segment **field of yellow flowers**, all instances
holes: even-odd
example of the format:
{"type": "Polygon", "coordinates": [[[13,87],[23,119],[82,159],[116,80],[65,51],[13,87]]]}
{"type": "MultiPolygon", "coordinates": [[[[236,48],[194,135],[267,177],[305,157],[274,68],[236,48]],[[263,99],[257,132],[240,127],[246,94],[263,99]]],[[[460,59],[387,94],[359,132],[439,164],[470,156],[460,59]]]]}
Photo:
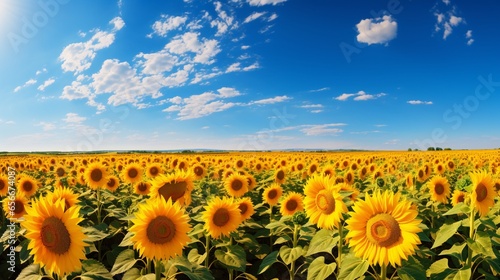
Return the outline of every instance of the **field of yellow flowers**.
{"type": "Polygon", "coordinates": [[[0,279],[231,279],[498,279],[500,275],[500,205],[497,195],[500,188],[500,150],[480,151],[390,152],[263,152],[174,154],[170,153],[136,154],[12,155],[0,156],[0,195],[2,199],[0,279]]]}

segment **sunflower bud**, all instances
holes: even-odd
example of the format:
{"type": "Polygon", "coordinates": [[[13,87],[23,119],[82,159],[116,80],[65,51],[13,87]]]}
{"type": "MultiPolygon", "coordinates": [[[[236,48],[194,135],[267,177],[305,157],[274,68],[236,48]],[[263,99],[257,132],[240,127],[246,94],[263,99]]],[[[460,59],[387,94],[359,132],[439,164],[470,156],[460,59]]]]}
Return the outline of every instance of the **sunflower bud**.
{"type": "Polygon", "coordinates": [[[384,179],[380,177],[378,178],[377,178],[376,182],[378,187],[382,188],[383,186],[384,188],[385,183],[384,179]]]}
{"type": "Polygon", "coordinates": [[[127,209],[132,205],[132,200],[129,198],[125,198],[127,199],[122,200],[122,208],[127,209]]]}
{"type": "Polygon", "coordinates": [[[303,211],[298,211],[293,215],[292,219],[293,223],[297,225],[301,225],[301,226],[306,224],[308,220],[305,212],[303,211]]]}

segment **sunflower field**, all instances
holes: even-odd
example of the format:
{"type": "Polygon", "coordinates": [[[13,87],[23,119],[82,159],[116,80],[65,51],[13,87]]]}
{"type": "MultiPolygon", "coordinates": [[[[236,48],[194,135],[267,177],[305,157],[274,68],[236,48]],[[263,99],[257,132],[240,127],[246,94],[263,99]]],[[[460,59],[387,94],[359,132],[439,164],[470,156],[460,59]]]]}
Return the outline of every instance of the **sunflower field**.
{"type": "Polygon", "coordinates": [[[1,238],[0,279],[44,279],[279,279],[500,279],[500,203],[497,195],[500,190],[500,150],[479,151],[389,152],[241,152],[178,154],[170,153],[134,154],[121,153],[46,155],[29,154],[0,156],[1,238]]]}

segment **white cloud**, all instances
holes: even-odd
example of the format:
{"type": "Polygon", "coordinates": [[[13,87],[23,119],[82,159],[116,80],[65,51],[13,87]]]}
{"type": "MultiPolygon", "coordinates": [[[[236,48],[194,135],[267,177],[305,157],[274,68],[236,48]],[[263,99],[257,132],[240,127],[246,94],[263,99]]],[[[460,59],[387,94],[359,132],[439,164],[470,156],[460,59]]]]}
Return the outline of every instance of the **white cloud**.
{"type": "Polygon", "coordinates": [[[432,105],[433,103],[432,101],[428,101],[414,100],[410,100],[406,102],[409,104],[414,105],[432,105]]]}
{"type": "Polygon", "coordinates": [[[441,1],[447,5],[451,4],[450,3],[450,0],[443,0],[441,1]]]}
{"type": "Polygon", "coordinates": [[[228,30],[230,30],[234,29],[238,27],[238,22],[236,21],[235,20],[233,16],[228,15],[226,11],[222,10],[222,6],[221,2],[216,1],[215,3],[214,1],[215,9],[218,15],[217,19],[212,20],[211,23],[211,27],[217,27],[217,31],[215,35],[217,36],[221,36],[228,32],[228,30]]]}
{"type": "Polygon", "coordinates": [[[142,73],[152,75],[160,74],[164,72],[171,71],[175,65],[176,66],[179,61],[179,58],[163,50],[159,52],[146,54],[142,53],[138,54],[135,58],[144,58],[144,60],[139,61],[139,65],[143,67],[142,73]]]}
{"type": "Polygon", "coordinates": [[[363,91],[359,91],[358,93],[344,93],[334,98],[335,100],[344,101],[348,100],[351,97],[355,96],[353,100],[358,101],[364,101],[376,99],[382,97],[386,95],[385,93],[371,94],[367,94],[367,93],[363,91]]]}
{"type": "Polygon", "coordinates": [[[195,73],[195,77],[192,79],[191,84],[197,84],[202,82],[203,81],[222,75],[224,73],[221,71],[217,71],[216,69],[216,71],[209,73],[199,72],[195,73]]]}
{"type": "Polygon", "coordinates": [[[21,86],[17,86],[14,90],[14,92],[17,92],[24,88],[25,88],[38,82],[34,79],[30,79],[21,86]]]}
{"type": "Polygon", "coordinates": [[[223,87],[217,90],[218,93],[219,91],[219,96],[223,98],[227,98],[239,96],[242,94],[239,91],[234,88],[228,87],[223,87]]]}
{"type": "Polygon", "coordinates": [[[468,39],[467,41],[467,45],[470,45],[468,46],[472,45],[473,41],[474,43],[474,39],[472,37],[472,30],[468,30],[466,33],[466,39],[468,39]]]}
{"type": "Polygon", "coordinates": [[[15,124],[15,122],[11,120],[7,121],[0,119],[0,124],[6,124],[10,125],[11,124],[15,124]]]}
{"type": "Polygon", "coordinates": [[[285,95],[281,96],[277,96],[272,98],[268,98],[250,102],[249,105],[257,104],[262,105],[266,104],[271,104],[284,102],[292,99],[292,97],[289,97],[285,95]]]}
{"type": "Polygon", "coordinates": [[[54,123],[48,122],[42,122],[44,121],[40,122],[36,124],[35,125],[35,126],[39,126],[43,128],[41,129],[44,131],[50,131],[56,129],[56,125],[54,123]]]}
{"type": "Polygon", "coordinates": [[[250,48],[250,46],[248,45],[245,45],[241,46],[241,48],[242,50],[246,50],[250,48]]]}
{"type": "Polygon", "coordinates": [[[258,61],[248,66],[242,68],[240,62],[237,62],[232,64],[227,68],[226,73],[236,72],[245,71],[249,71],[260,68],[259,67],[258,61]]]}
{"type": "Polygon", "coordinates": [[[188,16],[172,16],[162,15],[162,20],[154,21],[156,22],[152,25],[153,33],[147,36],[152,38],[152,34],[155,34],[160,36],[165,37],[169,31],[180,29],[186,22],[188,18],[186,17],[188,16]]]}
{"type": "MultiPolygon", "coordinates": [[[[437,11],[434,12],[434,16],[436,17],[435,32],[439,32],[439,31],[443,30],[443,38],[445,41],[447,37],[451,35],[455,27],[456,27],[461,24],[465,24],[465,19],[456,15],[456,7],[451,7],[448,11],[444,13],[437,11]]],[[[447,4],[444,0],[443,2],[448,5],[449,1],[447,4]]]]}
{"type": "Polygon", "coordinates": [[[51,85],[55,82],[55,79],[53,78],[49,78],[49,79],[45,81],[42,85],[40,85],[37,89],[41,91],[42,91],[46,90],[44,89],[51,85]]]}
{"type": "Polygon", "coordinates": [[[42,68],[44,69],[38,70],[37,69],[36,74],[37,76],[43,73],[47,73],[47,69],[46,68],[42,68]]]}
{"type": "Polygon", "coordinates": [[[65,123],[70,124],[80,124],[84,122],[87,118],[85,117],[80,116],[76,113],[67,113],[65,118],[63,120],[65,123]]]}
{"type": "Polygon", "coordinates": [[[210,126],[203,126],[201,129],[205,130],[210,128],[210,126]]]}
{"type": "Polygon", "coordinates": [[[255,12],[253,13],[246,18],[245,19],[243,23],[249,23],[261,17],[267,13],[265,12],[255,12]]]}
{"type": "Polygon", "coordinates": [[[269,22],[274,20],[278,18],[278,15],[275,13],[274,12],[271,16],[270,15],[268,19],[267,19],[269,22]]]}
{"type": "Polygon", "coordinates": [[[112,32],[100,31],[98,29],[89,41],[70,44],[64,48],[59,57],[59,59],[62,63],[61,67],[64,72],[74,72],[75,75],[84,71],[91,67],[92,62],[96,55],[97,51],[107,48],[115,41],[115,32],[119,30],[124,26],[124,22],[120,17],[116,17],[109,22],[114,26],[112,32]]]}
{"type": "Polygon", "coordinates": [[[390,15],[386,15],[381,18],[370,19],[366,19],[362,20],[356,25],[358,33],[357,38],[358,42],[367,43],[368,45],[375,44],[386,44],[397,36],[397,23],[390,15]]]}
{"type": "Polygon", "coordinates": [[[247,0],[248,3],[252,6],[261,6],[270,4],[275,5],[279,4],[280,3],[286,2],[288,0],[247,0]]]}
{"type": "Polygon", "coordinates": [[[339,128],[336,127],[340,126],[344,126],[346,124],[340,123],[335,123],[333,124],[313,125],[311,125],[301,129],[300,131],[304,133],[305,135],[312,136],[330,134],[338,134],[342,132],[343,132],[343,130],[339,128]]]}
{"type": "Polygon", "coordinates": [[[328,87],[324,87],[322,88],[311,90],[309,90],[310,93],[319,92],[330,90],[330,88],[328,87]]]}
{"type": "Polygon", "coordinates": [[[325,107],[321,104],[306,104],[308,105],[303,105],[299,107],[302,108],[309,109],[314,108],[321,108],[325,107]]]}
{"type": "Polygon", "coordinates": [[[214,58],[221,50],[218,45],[218,41],[213,39],[209,40],[205,38],[200,41],[198,37],[201,33],[190,32],[185,33],[185,34],[174,37],[175,38],[164,47],[171,53],[181,55],[190,52],[196,54],[192,62],[206,64],[211,64],[215,62],[214,58]]]}

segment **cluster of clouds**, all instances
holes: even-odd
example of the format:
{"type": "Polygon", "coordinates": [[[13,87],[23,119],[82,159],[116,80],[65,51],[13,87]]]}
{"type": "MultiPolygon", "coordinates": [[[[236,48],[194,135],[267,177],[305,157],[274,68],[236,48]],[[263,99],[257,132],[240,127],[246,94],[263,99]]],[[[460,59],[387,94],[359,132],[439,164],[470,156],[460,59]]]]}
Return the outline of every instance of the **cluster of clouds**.
{"type": "Polygon", "coordinates": [[[344,93],[334,98],[335,100],[342,101],[346,101],[352,97],[354,101],[364,101],[376,99],[387,95],[385,93],[371,94],[366,93],[366,92],[361,90],[356,93],[344,93]]]}

